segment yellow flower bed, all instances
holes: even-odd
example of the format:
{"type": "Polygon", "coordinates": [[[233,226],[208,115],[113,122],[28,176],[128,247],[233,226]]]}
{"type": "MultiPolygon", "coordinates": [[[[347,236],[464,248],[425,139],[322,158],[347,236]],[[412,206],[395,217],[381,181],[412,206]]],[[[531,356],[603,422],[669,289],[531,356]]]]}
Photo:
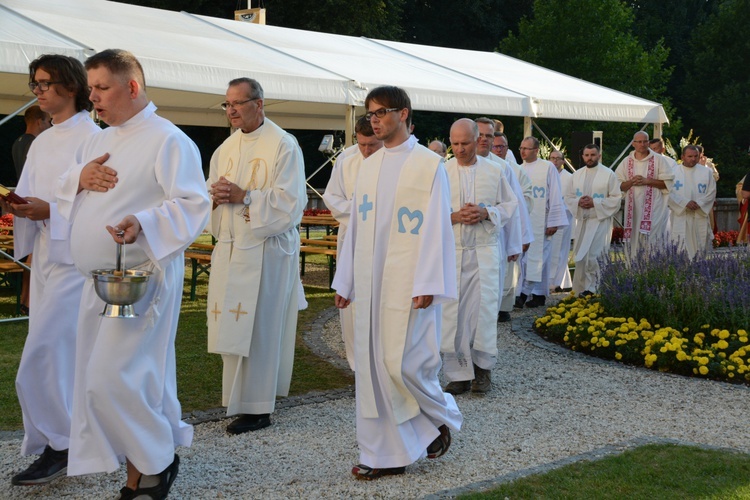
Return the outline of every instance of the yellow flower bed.
{"type": "Polygon", "coordinates": [[[661,371],[741,383],[750,382],[750,344],[747,332],[741,329],[734,332],[704,324],[699,332],[689,332],[687,328],[680,330],[667,326],[652,324],[645,318],[639,319],[607,316],[596,295],[585,298],[571,296],[548,308],[545,315],[536,319],[534,325],[536,331],[549,340],[564,344],[573,350],[587,353],[603,358],[612,359],[661,371]]]}

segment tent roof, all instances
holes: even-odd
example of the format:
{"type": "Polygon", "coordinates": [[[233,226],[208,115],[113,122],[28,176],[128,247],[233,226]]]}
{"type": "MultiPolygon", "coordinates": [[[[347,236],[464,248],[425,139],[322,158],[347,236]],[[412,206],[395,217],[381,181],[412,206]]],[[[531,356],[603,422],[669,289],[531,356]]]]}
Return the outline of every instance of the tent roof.
{"type": "Polygon", "coordinates": [[[228,80],[247,75],[258,80],[264,87],[267,114],[285,128],[344,129],[346,110],[352,106],[362,106],[368,90],[382,84],[398,85],[408,91],[415,109],[461,113],[635,122],[666,122],[662,106],[495,53],[439,48],[259,25],[99,0],[0,0],[0,113],[11,113],[33,98],[26,85],[29,62],[43,53],[63,53],[82,59],[105,48],[120,47],[133,52],[144,66],[149,96],[158,106],[162,115],[180,124],[226,126],[226,118],[218,105],[223,101],[228,80]]]}

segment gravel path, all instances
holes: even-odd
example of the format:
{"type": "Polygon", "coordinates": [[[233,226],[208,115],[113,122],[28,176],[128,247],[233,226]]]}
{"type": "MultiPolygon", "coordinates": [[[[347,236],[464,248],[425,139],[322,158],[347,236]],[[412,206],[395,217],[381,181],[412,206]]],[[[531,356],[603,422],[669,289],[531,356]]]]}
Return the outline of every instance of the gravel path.
{"type": "MultiPolygon", "coordinates": [[[[195,426],[194,446],[177,450],[183,461],[170,498],[261,498],[265,499],[312,498],[400,498],[449,497],[468,488],[475,489],[577,460],[592,459],[647,442],[671,440],[750,452],[750,435],[744,431],[750,409],[747,387],[669,375],[590,358],[547,343],[529,331],[536,309],[513,313],[513,322],[498,325],[499,361],[492,375],[495,389],[486,396],[462,395],[456,398],[465,418],[464,427],[455,435],[450,452],[439,460],[422,460],[408,467],[405,475],[368,482],[355,480],[349,471],[359,458],[354,431],[354,398],[351,390],[286,399],[272,418],[275,425],[252,434],[229,437],[223,432],[227,421],[215,421],[221,411],[192,417],[205,422],[195,426]]],[[[41,487],[10,487],[10,476],[32,460],[18,455],[21,433],[0,433],[0,462],[6,477],[0,479],[0,498],[111,498],[124,483],[124,467],[116,474],[66,478],[41,487]]],[[[340,354],[339,332],[335,312],[328,310],[309,335],[314,349],[340,354]]]]}

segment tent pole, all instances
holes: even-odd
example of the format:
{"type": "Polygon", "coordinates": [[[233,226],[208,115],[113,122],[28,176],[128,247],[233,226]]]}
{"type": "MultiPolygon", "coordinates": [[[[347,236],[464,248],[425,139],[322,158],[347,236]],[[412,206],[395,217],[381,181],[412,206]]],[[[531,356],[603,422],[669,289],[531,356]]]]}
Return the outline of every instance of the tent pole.
{"type": "Polygon", "coordinates": [[[34,99],[23,105],[19,108],[13,112],[8,114],[7,116],[0,121],[0,126],[1,126],[31,106],[36,103],[38,99],[35,97],[34,99]]]}
{"type": "MultiPolygon", "coordinates": [[[[542,130],[537,123],[532,120],[531,122],[534,128],[541,134],[544,139],[550,146],[554,148],[554,144],[552,142],[548,137],[542,130]]],[[[569,162],[567,158],[564,158],[565,165],[571,172],[575,172],[576,170],[569,162]]]]}
{"type": "Polygon", "coordinates": [[[355,124],[355,106],[348,106],[346,111],[345,130],[345,141],[344,146],[347,147],[352,146],[355,134],[354,130],[355,124]]]}
{"type": "Polygon", "coordinates": [[[661,123],[654,123],[653,126],[653,138],[661,138],[663,133],[663,124],[661,123]]]}
{"type": "Polygon", "coordinates": [[[524,131],[523,136],[524,138],[529,137],[532,135],[532,121],[531,117],[524,117],[524,131]]]}

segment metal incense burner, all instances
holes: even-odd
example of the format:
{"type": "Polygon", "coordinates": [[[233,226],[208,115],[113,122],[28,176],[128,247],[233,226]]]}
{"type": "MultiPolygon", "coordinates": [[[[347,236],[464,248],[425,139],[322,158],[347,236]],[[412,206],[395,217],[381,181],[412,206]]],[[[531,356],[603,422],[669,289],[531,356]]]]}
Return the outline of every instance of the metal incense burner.
{"type": "MultiPolygon", "coordinates": [[[[117,243],[116,269],[100,269],[91,271],[96,293],[106,304],[105,309],[100,315],[111,318],[133,318],[138,316],[135,312],[133,305],[145,296],[151,272],[139,270],[125,270],[123,262],[124,245],[117,243]]],[[[123,236],[119,232],[117,236],[123,236]]]]}

